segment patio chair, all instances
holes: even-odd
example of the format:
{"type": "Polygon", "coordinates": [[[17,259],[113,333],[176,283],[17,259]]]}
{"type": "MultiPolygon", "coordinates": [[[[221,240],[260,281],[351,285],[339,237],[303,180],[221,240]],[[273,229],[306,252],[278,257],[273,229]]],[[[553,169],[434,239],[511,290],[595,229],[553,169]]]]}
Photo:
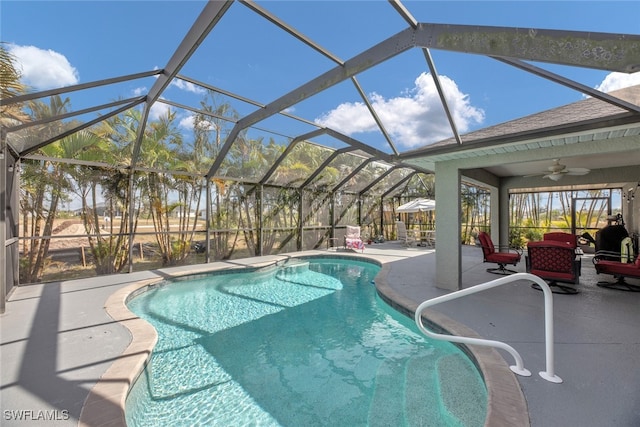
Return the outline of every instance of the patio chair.
{"type": "Polygon", "coordinates": [[[436,241],[436,232],[435,230],[431,230],[427,236],[427,241],[428,245],[432,247],[432,248],[435,247],[436,241]]]}
{"type": "Polygon", "coordinates": [[[613,276],[617,280],[614,282],[598,281],[597,286],[613,289],[636,292],[640,292],[640,285],[628,283],[624,278],[631,278],[640,279],[640,255],[638,255],[633,263],[624,262],[620,259],[615,261],[611,260],[612,254],[610,253],[605,256],[600,256],[596,254],[593,261],[597,274],[608,274],[613,276]]]}
{"type": "Polygon", "coordinates": [[[543,241],[553,241],[562,242],[570,246],[574,251],[576,255],[575,261],[578,265],[578,275],[582,274],[581,273],[581,259],[580,255],[584,253],[578,246],[578,236],[574,234],[562,232],[548,232],[543,235],[543,241]]]}
{"type": "Polygon", "coordinates": [[[363,252],[365,247],[364,243],[361,238],[360,226],[346,226],[346,232],[344,241],[344,245],[346,249],[352,249],[356,250],[359,249],[363,252]]]}
{"type": "Polygon", "coordinates": [[[416,243],[417,241],[414,233],[408,231],[404,222],[402,221],[396,221],[397,231],[397,236],[398,240],[403,242],[405,246],[411,246],[412,243],[416,243]]]}
{"type": "Polygon", "coordinates": [[[516,266],[521,259],[522,252],[518,249],[507,247],[502,247],[494,245],[490,236],[485,232],[480,232],[478,235],[479,241],[483,252],[484,262],[498,264],[498,268],[490,268],[485,271],[495,274],[507,275],[517,272],[514,270],[506,269],[506,265],[512,265],[516,266]]]}
{"type": "MultiPolygon", "coordinates": [[[[539,277],[546,281],[554,293],[571,294],[575,294],[579,291],[573,286],[561,284],[560,283],[576,284],[579,282],[580,268],[580,263],[576,256],[575,249],[563,241],[545,240],[541,241],[532,241],[527,244],[526,271],[539,277]]],[[[533,283],[531,288],[542,290],[538,284],[533,283]]]]}
{"type": "Polygon", "coordinates": [[[543,241],[554,241],[563,242],[567,244],[575,250],[578,246],[578,236],[570,233],[560,232],[548,232],[543,235],[543,241]]]}

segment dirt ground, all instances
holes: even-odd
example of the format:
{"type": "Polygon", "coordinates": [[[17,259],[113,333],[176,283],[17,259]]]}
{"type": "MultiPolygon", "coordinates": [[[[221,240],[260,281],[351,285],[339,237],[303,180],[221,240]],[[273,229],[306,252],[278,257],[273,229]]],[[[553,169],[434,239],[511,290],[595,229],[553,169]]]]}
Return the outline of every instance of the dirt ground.
{"type": "Polygon", "coordinates": [[[73,238],[51,238],[50,249],[54,250],[59,249],[78,248],[82,246],[88,246],[88,240],[86,236],[85,228],[81,220],[56,220],[52,234],[52,236],[60,236],[77,235],[83,237],[73,238]]]}
{"type": "MultiPolygon", "coordinates": [[[[49,247],[49,256],[45,268],[44,274],[41,280],[46,282],[64,279],[91,277],[95,276],[95,270],[92,264],[88,238],[83,221],[77,217],[70,219],[59,219],[55,220],[49,247]]],[[[134,247],[134,271],[161,267],[161,260],[157,257],[154,249],[156,242],[152,220],[148,219],[140,219],[137,226],[134,247]],[[144,251],[144,256],[139,255],[144,251]]],[[[187,263],[201,262],[203,255],[193,253],[187,263]]],[[[103,233],[108,223],[104,223],[102,231],[103,233]]]]}
{"type": "MultiPolygon", "coordinates": [[[[83,222],[79,219],[56,219],[54,225],[49,250],[71,249],[89,246],[87,235],[83,222]]],[[[153,224],[151,220],[139,220],[137,230],[136,243],[154,243],[156,238],[152,235],[145,235],[139,233],[154,232],[153,224]]]]}

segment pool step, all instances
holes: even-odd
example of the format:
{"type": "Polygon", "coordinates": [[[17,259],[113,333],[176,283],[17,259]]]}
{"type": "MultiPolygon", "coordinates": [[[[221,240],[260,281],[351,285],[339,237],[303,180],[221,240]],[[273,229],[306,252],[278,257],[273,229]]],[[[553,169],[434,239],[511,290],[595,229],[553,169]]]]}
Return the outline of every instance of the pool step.
{"type": "Polygon", "coordinates": [[[278,267],[277,277],[281,277],[285,278],[293,275],[305,272],[309,270],[309,262],[302,260],[297,260],[289,260],[283,264],[278,267]]]}
{"type": "Polygon", "coordinates": [[[442,406],[441,400],[437,393],[437,383],[438,379],[434,367],[434,356],[427,355],[404,360],[387,359],[381,363],[376,378],[376,384],[369,414],[368,426],[457,426],[456,422],[452,420],[448,413],[441,410],[442,406]]]}
{"type": "Polygon", "coordinates": [[[382,362],[377,371],[375,388],[368,416],[368,426],[436,426],[459,427],[484,425],[485,413],[478,413],[477,408],[486,405],[486,396],[479,393],[476,400],[460,397],[468,395],[468,390],[477,387],[475,368],[459,355],[449,355],[440,357],[434,362],[433,356],[427,355],[406,360],[387,359],[382,362]]]}
{"type": "Polygon", "coordinates": [[[428,355],[424,356],[411,358],[407,364],[405,390],[409,391],[406,396],[406,401],[405,408],[407,416],[406,426],[450,426],[448,418],[442,413],[441,406],[441,402],[437,392],[437,377],[434,367],[434,356],[428,355]]]}
{"type": "Polygon", "coordinates": [[[406,424],[404,416],[404,398],[406,361],[388,358],[382,361],[377,371],[375,381],[375,388],[368,416],[368,421],[367,425],[371,427],[401,426],[406,424]]]}
{"type": "Polygon", "coordinates": [[[445,414],[451,419],[452,425],[467,426],[483,426],[485,421],[486,413],[477,411],[478,407],[486,407],[486,395],[479,393],[471,396],[468,391],[477,388],[477,371],[470,361],[465,359],[460,355],[447,355],[438,359],[436,366],[437,379],[439,384],[441,404],[445,414]]]}
{"type": "MultiPolygon", "coordinates": [[[[275,278],[283,282],[287,282],[291,284],[309,287],[309,289],[335,291],[343,288],[342,282],[338,279],[329,275],[312,270],[308,261],[294,259],[286,262],[278,266],[275,278]]],[[[316,298],[325,294],[317,294],[315,297],[316,298]]]]}

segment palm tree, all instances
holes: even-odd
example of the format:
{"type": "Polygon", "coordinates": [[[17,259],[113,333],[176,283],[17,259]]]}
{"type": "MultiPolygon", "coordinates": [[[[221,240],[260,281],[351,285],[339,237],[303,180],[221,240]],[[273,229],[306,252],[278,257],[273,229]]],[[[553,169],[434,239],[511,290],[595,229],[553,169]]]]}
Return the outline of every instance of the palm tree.
{"type": "MultiPolygon", "coordinates": [[[[220,102],[217,95],[213,92],[209,92],[201,102],[203,113],[198,113],[194,119],[195,146],[199,149],[198,156],[201,162],[206,162],[206,166],[199,164],[203,171],[211,165],[212,161],[217,157],[224,140],[231,130],[231,124],[237,120],[238,114],[229,103],[220,102]]],[[[226,180],[219,178],[213,178],[212,181],[214,185],[210,186],[210,194],[212,217],[208,225],[217,231],[211,240],[211,249],[214,259],[227,259],[231,257],[239,237],[238,222],[233,212],[238,205],[238,201],[240,197],[239,186],[233,186],[226,180]],[[230,242],[227,230],[232,228],[236,228],[233,243],[230,242]]]]}
{"type": "MultiPolygon", "coordinates": [[[[169,173],[163,172],[147,172],[142,179],[142,190],[144,195],[149,201],[149,211],[154,225],[156,241],[163,265],[175,265],[184,260],[190,248],[189,242],[179,238],[174,238],[171,232],[171,219],[177,211],[179,215],[182,204],[178,201],[172,201],[171,196],[176,190],[176,178],[169,173]]],[[[181,144],[181,136],[175,126],[175,112],[168,111],[166,115],[160,117],[157,121],[149,122],[147,126],[143,137],[138,164],[143,167],[165,171],[176,170],[179,166],[179,148],[181,144]]]]}
{"type": "MultiPolygon", "coordinates": [[[[16,59],[6,48],[4,42],[0,42],[0,99],[8,99],[20,95],[26,92],[26,86],[20,82],[21,76],[21,72],[15,67],[16,59]]],[[[0,107],[0,125],[10,127],[11,125],[25,122],[29,120],[29,115],[24,112],[22,104],[12,104],[0,107]]]]}
{"type": "MultiPolygon", "coordinates": [[[[40,280],[44,271],[45,261],[48,254],[53,227],[60,203],[67,197],[66,193],[70,188],[70,183],[65,171],[65,164],[47,160],[33,162],[23,162],[23,168],[21,192],[21,204],[23,215],[23,232],[25,237],[32,237],[24,240],[24,256],[22,263],[21,280],[28,283],[40,280]]],[[[68,111],[69,99],[62,100],[59,96],[51,96],[48,104],[41,101],[31,101],[28,106],[31,118],[37,120],[56,116],[68,111]]],[[[25,139],[47,139],[58,135],[73,125],[73,123],[53,122],[49,125],[29,128],[25,139]]],[[[63,139],[39,149],[39,153],[50,158],[58,157],[65,158],[72,158],[74,153],[69,151],[79,148],[63,139]]]]}
{"type": "Polygon", "coordinates": [[[133,109],[101,122],[92,129],[91,133],[100,139],[100,143],[92,153],[94,160],[113,165],[113,167],[89,167],[85,175],[77,178],[78,189],[83,203],[83,219],[89,239],[89,244],[95,263],[95,269],[98,274],[109,274],[121,272],[129,263],[130,241],[129,236],[136,232],[142,206],[142,197],[134,196],[140,194],[141,178],[127,169],[131,164],[132,154],[136,139],[141,114],[139,110],[133,109]],[[101,226],[98,211],[101,203],[105,203],[105,224],[101,226]]]}
{"type": "MultiPolygon", "coordinates": [[[[129,234],[128,207],[130,202],[129,191],[129,174],[118,169],[99,166],[70,166],[67,172],[73,179],[76,193],[80,196],[82,207],[81,215],[87,236],[90,250],[93,257],[95,270],[98,275],[119,273],[128,265],[129,257],[129,234]],[[99,205],[105,201],[105,216],[110,219],[102,226],[99,214],[99,205]],[[123,212],[118,223],[114,214],[117,210],[123,212]]],[[[71,135],[66,142],[71,143],[79,147],[74,158],[85,161],[114,163],[117,152],[108,138],[104,137],[106,125],[102,124],[91,131],[84,130],[71,135]],[[95,131],[101,132],[103,136],[98,136],[95,131]]]]}

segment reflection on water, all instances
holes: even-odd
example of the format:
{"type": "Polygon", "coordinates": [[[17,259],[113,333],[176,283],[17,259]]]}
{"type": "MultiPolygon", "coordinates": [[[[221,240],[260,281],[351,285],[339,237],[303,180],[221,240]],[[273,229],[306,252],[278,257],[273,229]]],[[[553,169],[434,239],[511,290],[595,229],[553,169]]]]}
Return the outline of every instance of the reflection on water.
{"type": "Polygon", "coordinates": [[[372,281],[380,268],[363,262],[332,260],[312,262],[303,268],[269,269],[254,273],[212,275],[157,288],[134,299],[130,304],[132,311],[151,322],[159,332],[159,341],[149,366],[136,383],[127,401],[127,421],[130,426],[161,425],[342,425],[346,426],[365,425],[483,425],[486,412],[486,389],[473,365],[457,348],[448,343],[427,341],[408,318],[394,312],[377,299],[372,281]],[[440,385],[451,369],[464,373],[464,387],[440,385]]]}

